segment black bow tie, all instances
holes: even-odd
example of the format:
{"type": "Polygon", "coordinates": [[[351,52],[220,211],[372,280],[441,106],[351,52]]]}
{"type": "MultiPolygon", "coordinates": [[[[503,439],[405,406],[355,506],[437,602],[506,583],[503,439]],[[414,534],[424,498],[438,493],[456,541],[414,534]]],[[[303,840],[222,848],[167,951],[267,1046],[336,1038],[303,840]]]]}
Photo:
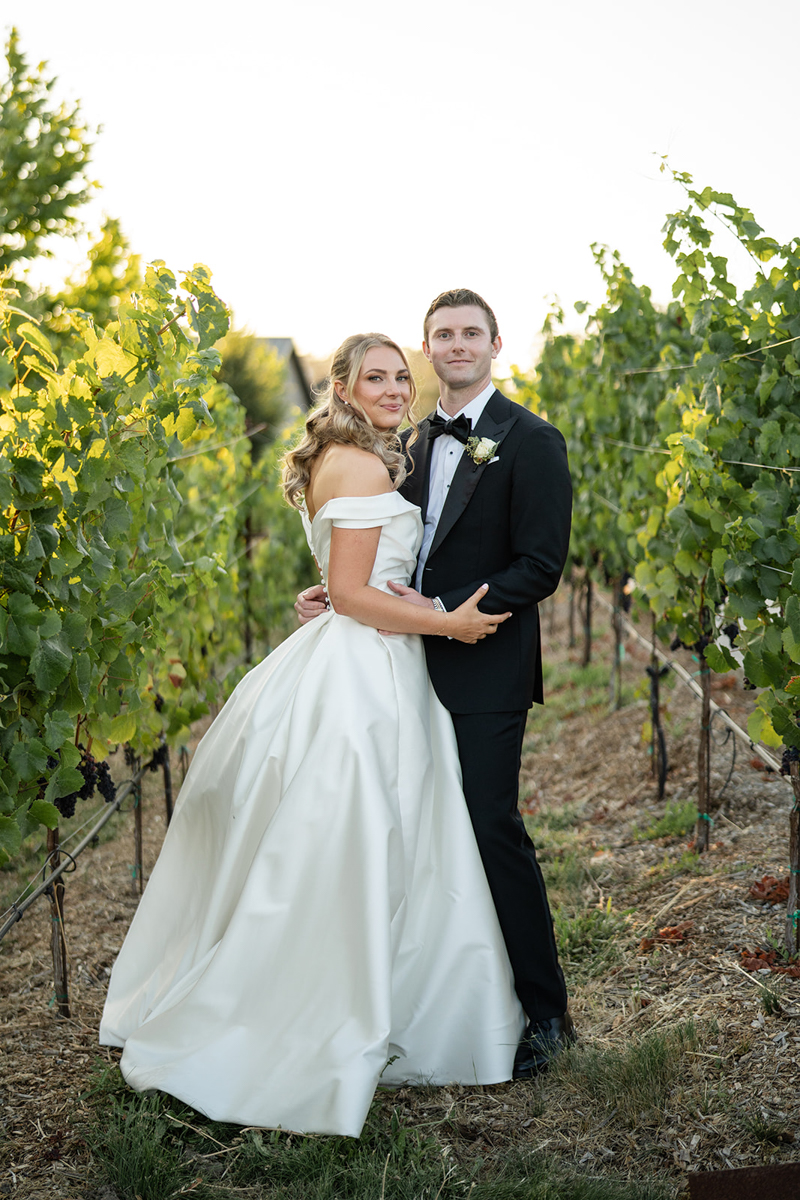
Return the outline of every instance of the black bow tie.
{"type": "Polygon", "coordinates": [[[472,424],[470,419],[461,414],[450,420],[445,420],[437,411],[430,419],[427,435],[429,439],[434,439],[441,435],[446,434],[452,436],[465,445],[471,434],[472,424]]]}

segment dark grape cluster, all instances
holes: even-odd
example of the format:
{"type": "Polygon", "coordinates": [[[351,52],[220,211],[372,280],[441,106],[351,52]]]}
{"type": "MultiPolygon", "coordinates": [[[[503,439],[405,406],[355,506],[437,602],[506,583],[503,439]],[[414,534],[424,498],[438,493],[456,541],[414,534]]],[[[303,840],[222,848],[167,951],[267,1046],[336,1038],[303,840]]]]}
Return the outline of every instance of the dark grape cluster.
{"type": "Polygon", "coordinates": [[[84,751],[78,767],[79,772],[83,775],[84,780],[84,784],[77,794],[79,799],[89,799],[94,793],[97,776],[97,764],[93,756],[86,751],[84,751]]]}
{"type": "Polygon", "coordinates": [[[738,623],[730,623],[723,627],[722,632],[727,635],[732,645],[735,645],[737,637],[739,636],[740,630],[738,623]]]}
{"type": "Polygon", "coordinates": [[[800,762],[800,749],[793,747],[785,747],[783,751],[780,772],[781,775],[790,775],[790,764],[793,762],[800,762]]]}
{"type": "Polygon", "coordinates": [[[74,815],[78,792],[55,799],[53,803],[63,818],[68,819],[74,815]]]}
{"type": "Polygon", "coordinates": [[[159,693],[155,693],[154,698],[154,704],[156,711],[160,713],[163,709],[164,704],[165,702],[163,696],[159,693]]]}
{"type": "Polygon", "coordinates": [[[165,763],[168,753],[168,748],[166,743],[162,743],[154,752],[151,760],[148,765],[150,771],[154,772],[165,763]]]}
{"type": "Polygon", "coordinates": [[[94,792],[96,777],[96,764],[92,755],[84,751],[77,768],[84,780],[82,787],[77,791],[68,795],[60,797],[54,800],[54,804],[62,816],[67,819],[74,815],[77,799],[89,799],[94,792]]]}
{"type": "MultiPolygon", "coordinates": [[[[109,768],[107,762],[98,763],[88,751],[82,750],[82,756],[77,768],[84,780],[82,787],[74,793],[55,799],[54,804],[63,818],[71,818],[74,814],[77,801],[90,799],[96,788],[107,802],[114,801],[116,794],[116,787],[111,779],[109,768]]],[[[57,760],[53,760],[53,768],[58,765],[57,760]]]]}
{"type": "Polygon", "coordinates": [[[103,761],[97,765],[97,790],[107,804],[114,801],[116,797],[117,789],[111,777],[109,767],[107,762],[103,761]]]}

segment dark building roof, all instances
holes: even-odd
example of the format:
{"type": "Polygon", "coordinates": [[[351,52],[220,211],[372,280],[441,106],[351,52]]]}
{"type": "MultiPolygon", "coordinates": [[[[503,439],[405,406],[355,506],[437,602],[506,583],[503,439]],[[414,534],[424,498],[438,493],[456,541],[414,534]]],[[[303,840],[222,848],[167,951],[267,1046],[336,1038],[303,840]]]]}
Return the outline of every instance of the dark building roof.
{"type": "Polygon", "coordinates": [[[285,365],[285,388],[284,392],[287,408],[294,406],[305,413],[312,406],[314,399],[302,361],[295,348],[293,341],[290,337],[267,337],[256,339],[262,344],[275,350],[285,365]]]}

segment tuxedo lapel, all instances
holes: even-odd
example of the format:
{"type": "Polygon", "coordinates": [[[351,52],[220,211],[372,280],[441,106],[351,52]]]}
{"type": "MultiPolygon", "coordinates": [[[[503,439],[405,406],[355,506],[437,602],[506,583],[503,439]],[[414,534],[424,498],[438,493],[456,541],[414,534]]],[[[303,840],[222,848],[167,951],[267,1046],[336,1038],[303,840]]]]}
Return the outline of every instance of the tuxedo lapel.
{"type": "Polygon", "coordinates": [[[411,447],[406,444],[406,452],[413,464],[413,469],[406,478],[401,489],[403,496],[410,502],[420,507],[423,523],[426,515],[429,493],[429,471],[431,443],[427,434],[430,419],[426,418],[419,423],[419,437],[411,447]]]}
{"type": "MultiPolygon", "coordinates": [[[[489,462],[476,464],[465,449],[459,462],[440,517],[428,557],[430,559],[466,508],[475,490],[483,472],[489,466],[489,462]]],[[[488,438],[497,443],[498,447],[517,419],[507,399],[496,390],[487,403],[473,431],[474,436],[488,438]]],[[[427,485],[425,501],[427,505],[427,485]]]]}

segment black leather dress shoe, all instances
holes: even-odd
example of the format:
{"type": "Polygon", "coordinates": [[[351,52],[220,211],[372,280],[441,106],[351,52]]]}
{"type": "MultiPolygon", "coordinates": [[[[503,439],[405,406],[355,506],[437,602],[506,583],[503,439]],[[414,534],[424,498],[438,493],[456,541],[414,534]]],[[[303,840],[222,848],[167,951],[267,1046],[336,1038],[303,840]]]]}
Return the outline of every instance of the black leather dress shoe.
{"type": "Polygon", "coordinates": [[[576,1041],[577,1037],[570,1014],[566,1012],[562,1016],[529,1023],[525,1030],[516,1053],[513,1071],[513,1079],[532,1079],[546,1071],[552,1058],[556,1056],[562,1049],[576,1041]]]}

